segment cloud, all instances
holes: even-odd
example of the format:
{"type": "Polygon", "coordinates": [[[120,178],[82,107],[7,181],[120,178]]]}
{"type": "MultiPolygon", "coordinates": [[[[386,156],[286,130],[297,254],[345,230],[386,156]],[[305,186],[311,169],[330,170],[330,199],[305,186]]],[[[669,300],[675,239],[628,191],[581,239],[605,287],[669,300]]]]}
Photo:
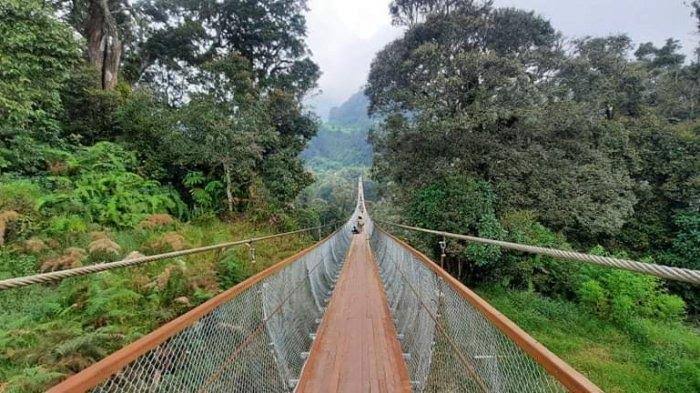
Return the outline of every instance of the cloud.
{"type": "Polygon", "coordinates": [[[389,0],[360,0],[348,1],[326,0],[310,0],[310,11],[307,16],[309,32],[308,42],[313,54],[313,58],[320,66],[323,73],[319,81],[320,93],[308,100],[310,105],[314,106],[319,115],[326,116],[330,107],[338,105],[361,88],[365,84],[370,64],[375,54],[389,42],[399,36],[401,30],[392,26],[388,10],[389,0]]]}
{"type": "Polygon", "coordinates": [[[698,35],[696,31],[695,20],[691,15],[691,10],[684,0],[569,0],[563,1],[541,0],[496,0],[496,6],[511,6],[535,11],[549,19],[554,27],[562,32],[568,38],[576,38],[586,36],[602,36],[625,33],[629,35],[637,44],[650,41],[660,46],[668,38],[679,39],[683,46],[683,52],[687,55],[691,55],[698,44],[698,35]]]}

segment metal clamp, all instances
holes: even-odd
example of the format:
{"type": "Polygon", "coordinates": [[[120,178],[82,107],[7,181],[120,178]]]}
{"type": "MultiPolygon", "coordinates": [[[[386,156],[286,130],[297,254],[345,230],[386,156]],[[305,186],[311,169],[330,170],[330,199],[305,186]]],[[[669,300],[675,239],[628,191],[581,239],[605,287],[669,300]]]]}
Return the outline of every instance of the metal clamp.
{"type": "Polygon", "coordinates": [[[440,260],[440,265],[444,270],[444,263],[446,256],[446,248],[447,244],[446,242],[446,238],[443,236],[442,240],[438,243],[440,247],[441,251],[440,260]]]}
{"type": "Polygon", "coordinates": [[[256,264],[256,260],[255,247],[253,243],[249,242],[250,243],[246,243],[247,247],[248,247],[250,259],[252,264],[256,264]]]}

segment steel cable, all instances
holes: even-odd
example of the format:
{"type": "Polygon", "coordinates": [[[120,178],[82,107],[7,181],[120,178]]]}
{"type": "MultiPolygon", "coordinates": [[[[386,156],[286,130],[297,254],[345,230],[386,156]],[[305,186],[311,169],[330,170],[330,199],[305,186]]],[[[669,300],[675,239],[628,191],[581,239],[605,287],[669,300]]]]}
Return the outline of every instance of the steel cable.
{"type": "Polygon", "coordinates": [[[515,243],[452,233],[434,230],[377,220],[379,223],[414,231],[433,234],[456,239],[464,240],[470,242],[498,246],[507,249],[515,250],[533,254],[545,255],[561,259],[580,261],[605,266],[618,268],[630,271],[652,275],[662,278],[691,283],[696,285],[700,285],[700,271],[690,269],[673,267],[624,259],[587,254],[583,253],[515,243]]]}
{"type": "Polygon", "coordinates": [[[108,270],[134,266],[165,259],[200,253],[213,250],[224,249],[240,245],[249,244],[274,238],[283,237],[295,234],[302,233],[324,228],[335,224],[335,222],[327,224],[284,233],[251,238],[242,240],[195,248],[154,255],[122,260],[113,262],[95,264],[87,266],[44,273],[21,277],[6,279],[0,281],[0,291],[37,284],[47,283],[62,280],[66,278],[91,274],[108,270]]]}

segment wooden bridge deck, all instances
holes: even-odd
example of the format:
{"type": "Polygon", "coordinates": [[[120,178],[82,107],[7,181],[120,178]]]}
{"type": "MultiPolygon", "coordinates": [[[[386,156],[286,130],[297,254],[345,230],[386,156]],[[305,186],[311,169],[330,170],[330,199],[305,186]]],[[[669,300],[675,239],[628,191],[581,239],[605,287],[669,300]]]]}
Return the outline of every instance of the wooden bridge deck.
{"type": "Polygon", "coordinates": [[[410,392],[410,382],[408,373],[376,264],[374,260],[365,233],[355,235],[332,297],[322,321],[301,376],[297,392],[313,393],[342,392],[410,392]]]}

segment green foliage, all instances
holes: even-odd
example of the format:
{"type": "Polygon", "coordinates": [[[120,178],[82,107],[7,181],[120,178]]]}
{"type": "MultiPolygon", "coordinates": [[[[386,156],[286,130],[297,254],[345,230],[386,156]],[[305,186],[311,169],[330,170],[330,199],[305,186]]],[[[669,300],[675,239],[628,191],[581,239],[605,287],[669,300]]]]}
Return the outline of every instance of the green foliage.
{"type": "MultiPolygon", "coordinates": [[[[580,301],[592,311],[598,314],[602,318],[606,318],[622,325],[627,325],[636,318],[647,318],[660,320],[679,321],[685,316],[685,303],[680,297],[668,294],[659,278],[620,270],[587,265],[582,268],[580,274],[580,283],[577,291],[580,301]]],[[[589,252],[596,255],[608,255],[602,247],[597,247],[589,252]]]]}
{"type": "Polygon", "coordinates": [[[199,171],[194,171],[192,172],[188,172],[183,180],[183,184],[188,188],[191,196],[195,204],[195,210],[217,212],[221,207],[218,202],[224,198],[224,185],[221,181],[215,180],[211,180],[205,177],[203,173],[199,171]]]}
{"type": "Polygon", "coordinates": [[[219,282],[222,288],[230,288],[249,277],[249,273],[245,267],[245,263],[233,252],[230,251],[225,253],[217,265],[217,269],[219,282]]]}
{"type": "Polygon", "coordinates": [[[3,38],[0,44],[0,127],[3,131],[3,143],[12,138],[12,133],[22,132],[37,140],[50,141],[58,130],[57,116],[61,109],[61,101],[56,91],[60,89],[68,78],[71,69],[79,58],[78,46],[70,29],[52,15],[52,10],[39,0],[5,0],[0,5],[0,34],[3,38]]]}
{"type": "MultiPolygon", "coordinates": [[[[262,269],[310,244],[312,239],[300,235],[256,244],[257,265],[250,265],[246,247],[233,248],[225,253],[212,252],[147,264],[137,269],[119,269],[94,275],[67,279],[56,285],[28,287],[0,293],[0,327],[0,378],[6,391],[23,392],[43,391],[63,378],[88,366],[204,301],[262,269]]],[[[277,232],[274,227],[252,223],[249,219],[224,223],[215,217],[205,220],[201,215],[197,224],[181,223],[176,230],[194,247],[277,232]]],[[[36,273],[42,262],[62,251],[49,249],[30,254],[22,252],[20,243],[14,243],[0,250],[0,279],[36,273]]],[[[115,229],[108,235],[126,251],[147,249],[154,238],[161,238],[163,229],[115,229]]],[[[50,247],[87,246],[91,238],[85,234],[68,240],[63,233],[55,238],[67,244],[50,247]]]]}
{"type": "Polygon", "coordinates": [[[89,229],[89,225],[82,216],[74,214],[70,214],[68,215],[54,215],[48,218],[44,231],[47,235],[54,236],[59,236],[71,233],[86,233],[89,229]]]}
{"type": "Polygon", "coordinates": [[[622,242],[640,252],[653,253],[674,236],[673,210],[690,208],[697,199],[696,162],[698,143],[694,125],[698,104],[696,64],[685,65],[676,41],[670,40],[660,49],[644,43],[637,53],[639,61],[630,60],[633,43],[626,35],[573,40],[571,53],[561,51],[561,37],[545,18],[521,10],[496,8],[475,2],[448,5],[441,2],[408,1],[395,3],[391,13],[408,27],[404,35],[378,53],[371,69],[367,89],[372,112],[387,115],[374,136],[375,173],[409,192],[425,187],[435,178],[455,173],[490,182],[497,194],[497,211],[532,210],[541,223],[584,245],[622,242]]]}
{"type": "MultiPolygon", "coordinates": [[[[696,212],[681,212],[675,218],[675,222],[677,229],[677,235],[673,240],[670,248],[660,253],[659,258],[660,263],[672,266],[680,267],[684,267],[696,270],[700,270],[700,213],[696,212]]],[[[700,294],[695,285],[676,282],[668,284],[672,291],[679,294],[686,302],[688,306],[689,314],[696,317],[700,315],[700,294]]]]}
{"type": "Polygon", "coordinates": [[[28,275],[35,271],[37,263],[37,256],[24,254],[3,249],[0,253],[0,276],[4,279],[28,275]]]}
{"type": "MultiPolygon", "coordinates": [[[[648,42],[636,48],[629,36],[585,37],[569,42],[570,51],[562,50],[566,43],[548,20],[531,12],[509,8],[497,8],[489,1],[460,2],[408,0],[392,2],[391,11],[395,23],[408,27],[402,36],[382,49],[373,60],[366,89],[372,113],[384,116],[371,138],[375,153],[372,173],[382,183],[397,213],[413,225],[543,246],[567,249],[585,249],[600,244],[617,255],[626,250],[631,258],[696,269],[697,255],[698,148],[699,63],[686,61],[677,40],[669,39],[659,48],[648,42]],[[490,197],[469,197],[467,181],[446,182],[442,179],[467,179],[489,185],[490,197]]],[[[686,305],[692,319],[698,314],[697,288],[624,272],[518,253],[477,253],[477,246],[448,241],[448,269],[472,286],[487,280],[557,298],[579,301],[592,312],[627,329],[638,318],[679,321],[685,317],[686,305]]],[[[435,236],[416,239],[437,253],[435,236]]]]}
{"type": "Polygon", "coordinates": [[[565,300],[546,298],[535,293],[509,290],[501,288],[482,288],[479,292],[495,307],[565,361],[584,374],[605,391],[626,392],[684,392],[697,391],[700,387],[700,369],[696,360],[700,354],[700,339],[693,327],[661,320],[637,319],[622,327],[591,311],[589,307],[565,300]]]}
{"type": "Polygon", "coordinates": [[[6,181],[0,183],[0,211],[13,210],[21,214],[31,214],[37,210],[37,201],[43,193],[39,185],[29,180],[24,179],[20,180],[6,181]]]}
{"type": "Polygon", "coordinates": [[[114,113],[115,124],[112,125],[114,138],[129,150],[136,152],[139,160],[139,174],[163,182],[176,183],[187,172],[187,168],[181,167],[184,159],[177,146],[178,140],[174,136],[177,132],[177,110],[169,106],[155,95],[152,91],[146,88],[139,88],[128,95],[126,100],[114,113]]]}
{"type": "MultiPolygon", "coordinates": [[[[533,290],[546,295],[573,298],[578,284],[577,278],[580,268],[579,264],[559,260],[545,256],[504,252],[499,267],[498,275],[500,282],[511,287],[516,288],[533,290]]],[[[570,247],[563,236],[548,229],[536,220],[536,215],[531,211],[515,211],[503,214],[501,223],[506,233],[505,240],[523,244],[562,249],[569,249],[570,247]]]]}
{"type": "Polygon", "coordinates": [[[70,140],[79,142],[85,145],[92,145],[99,141],[114,140],[120,130],[115,124],[118,120],[117,116],[122,107],[128,104],[130,88],[119,90],[102,90],[100,75],[94,67],[86,65],[76,68],[62,90],[61,95],[64,109],[62,119],[62,134],[70,140]]]}
{"type": "MultiPolygon", "coordinates": [[[[485,182],[467,177],[455,175],[437,179],[428,186],[417,191],[412,198],[407,211],[407,215],[412,223],[418,226],[451,232],[465,233],[483,237],[500,239],[506,234],[496,218],[493,203],[494,195],[489,184],[485,182]]],[[[480,278],[490,278],[501,255],[500,249],[493,246],[486,246],[469,243],[464,244],[455,242],[451,243],[448,255],[454,259],[467,259],[472,263],[471,279],[480,278]]]]}
{"type": "Polygon", "coordinates": [[[56,143],[59,132],[58,117],[62,108],[59,91],[64,85],[73,67],[79,60],[78,43],[73,39],[72,31],[53,16],[50,9],[40,0],[8,0],[0,3],[0,34],[3,38],[0,44],[0,171],[32,174],[45,168],[45,153],[52,148],[47,143],[56,143]]]}
{"type": "MultiPolygon", "coordinates": [[[[0,1],[0,212],[14,210],[21,216],[10,224],[0,256],[0,279],[37,273],[62,257],[70,246],[88,250],[98,230],[121,246],[121,256],[92,252],[81,263],[92,263],[120,257],[132,251],[151,251],[166,231],[177,230],[190,246],[206,245],[254,234],[276,232],[280,228],[261,223],[222,222],[215,216],[224,210],[226,201],[249,217],[264,211],[270,224],[296,228],[302,220],[315,215],[293,208],[294,198],[312,180],[297,157],[316,130],[315,118],[302,107],[302,99],[320,75],[305,44],[304,0],[174,2],[109,0],[107,4],[115,24],[124,63],[94,68],[102,44],[75,41],[77,33],[93,39],[89,31],[104,33],[105,18],[94,16],[103,10],[84,1],[0,1]],[[168,213],[182,219],[189,217],[188,203],[198,221],[154,228],[137,224],[153,213],[168,213]],[[138,89],[124,82],[112,87],[104,84],[105,68],[115,77],[138,84],[138,89]]],[[[52,287],[38,286],[0,294],[0,391],[40,392],[63,377],[80,370],[215,294],[309,243],[302,237],[258,246],[258,266],[250,266],[239,251],[220,255],[205,254],[63,281],[52,287]]]]}
{"type": "Polygon", "coordinates": [[[42,392],[46,386],[50,386],[60,380],[64,375],[63,373],[54,371],[48,371],[43,365],[22,370],[22,374],[12,376],[7,382],[8,387],[9,385],[8,393],[15,393],[42,392]]]}
{"type": "Polygon", "coordinates": [[[111,323],[123,323],[133,319],[136,315],[139,303],[143,296],[130,289],[126,278],[115,276],[108,272],[103,274],[100,280],[96,280],[90,284],[85,296],[85,307],[82,314],[89,320],[98,325],[103,325],[111,323]]]}
{"type": "Polygon", "coordinates": [[[52,227],[59,231],[74,227],[78,215],[83,217],[89,222],[118,227],[133,227],[149,214],[167,212],[183,217],[185,213],[185,207],[175,192],[161,186],[158,182],[145,179],[129,170],[134,167],[136,161],[133,154],[114,144],[102,142],[91,147],[79,150],[74,156],[69,157],[66,163],[69,169],[67,176],[60,176],[49,178],[55,187],[55,191],[39,198],[38,205],[42,213],[52,216],[59,214],[69,214],[63,219],[53,221],[52,227]]]}

